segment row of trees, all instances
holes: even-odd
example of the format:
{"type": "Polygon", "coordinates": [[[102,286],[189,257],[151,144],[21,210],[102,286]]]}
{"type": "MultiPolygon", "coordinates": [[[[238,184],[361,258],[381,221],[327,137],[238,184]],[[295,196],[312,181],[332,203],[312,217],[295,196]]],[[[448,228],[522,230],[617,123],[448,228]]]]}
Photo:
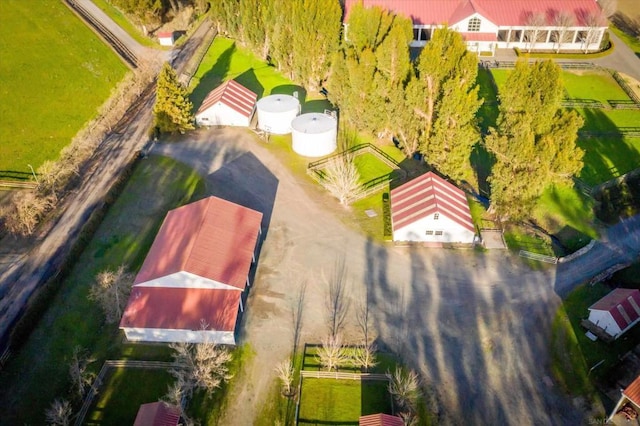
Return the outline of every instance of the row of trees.
{"type": "Polygon", "coordinates": [[[148,25],[156,25],[161,23],[168,19],[169,15],[174,16],[186,7],[194,7],[197,11],[202,12],[206,11],[208,7],[208,0],[108,0],[115,6],[125,13],[137,24],[142,25],[144,29],[148,25]]]}

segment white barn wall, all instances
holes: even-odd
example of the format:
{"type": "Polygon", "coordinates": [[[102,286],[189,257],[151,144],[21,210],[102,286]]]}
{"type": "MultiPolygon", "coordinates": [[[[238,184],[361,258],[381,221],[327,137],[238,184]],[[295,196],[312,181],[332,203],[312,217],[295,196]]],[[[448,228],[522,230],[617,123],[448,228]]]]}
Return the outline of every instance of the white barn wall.
{"type": "Polygon", "coordinates": [[[622,331],[614,319],[608,311],[596,310],[590,310],[590,312],[588,320],[599,327],[606,331],[610,335],[615,337],[617,335],[622,331]]]}
{"type": "Polygon", "coordinates": [[[474,242],[475,233],[470,231],[447,217],[440,213],[438,221],[433,219],[433,215],[416,221],[408,225],[393,232],[393,241],[399,241],[433,242],[442,243],[466,243],[470,244],[474,242]],[[433,230],[435,235],[426,235],[426,230],[433,230]],[[434,231],[443,231],[443,236],[436,236],[434,231]]]}
{"type": "Polygon", "coordinates": [[[250,124],[250,118],[242,114],[222,103],[218,102],[206,110],[196,115],[196,123],[200,126],[212,126],[219,125],[243,127],[248,127],[250,124]]]}
{"type": "Polygon", "coordinates": [[[454,24],[450,24],[452,29],[454,29],[459,32],[469,32],[468,29],[469,21],[473,18],[479,18],[481,23],[479,32],[484,33],[492,33],[497,34],[499,27],[490,21],[486,18],[479,14],[476,13],[454,24]]]}
{"type": "Polygon", "coordinates": [[[127,340],[131,341],[146,342],[158,342],[169,343],[174,342],[197,343],[202,343],[209,342],[219,344],[236,345],[234,331],[195,330],[158,329],[154,328],[135,328],[123,327],[127,340]]]}
{"type": "Polygon", "coordinates": [[[157,287],[180,288],[192,288],[215,289],[233,290],[242,291],[242,289],[212,280],[204,278],[188,272],[183,271],[168,275],[162,277],[137,284],[134,286],[147,287],[157,287]]]}

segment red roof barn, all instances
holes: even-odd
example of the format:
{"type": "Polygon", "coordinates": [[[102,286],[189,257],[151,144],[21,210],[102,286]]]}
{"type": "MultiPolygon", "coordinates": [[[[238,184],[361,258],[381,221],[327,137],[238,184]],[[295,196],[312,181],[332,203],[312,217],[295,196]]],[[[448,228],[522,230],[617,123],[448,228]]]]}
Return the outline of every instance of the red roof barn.
{"type": "MultiPolygon", "coordinates": [[[[636,417],[640,416],[640,375],[633,382],[622,391],[621,396],[606,422],[610,422],[617,413],[622,412],[621,415],[625,417],[630,414],[628,410],[631,409],[635,411],[636,417]]],[[[631,416],[624,420],[631,420],[631,416]]]]}
{"type": "Polygon", "coordinates": [[[201,342],[206,341],[235,345],[234,331],[239,307],[242,310],[242,292],[249,283],[249,273],[261,228],[262,213],[238,205],[213,196],[170,211],[167,215],[141,268],[134,281],[134,286],[120,324],[128,339],[134,341],[177,342],[201,342]]]}
{"type": "Polygon", "coordinates": [[[196,123],[200,126],[210,126],[219,125],[249,127],[257,98],[256,94],[234,80],[229,80],[211,91],[204,100],[195,115],[196,123]]]}
{"type": "Polygon", "coordinates": [[[134,426],[177,426],[180,418],[180,408],[168,404],[164,402],[155,402],[141,405],[138,411],[136,418],[134,422],[134,426]]]}
{"type": "Polygon", "coordinates": [[[634,289],[617,288],[588,308],[590,310],[588,321],[594,324],[615,339],[616,339],[640,321],[640,290],[634,289]]]}
{"type": "Polygon", "coordinates": [[[392,190],[390,194],[391,214],[394,241],[407,241],[445,243],[474,243],[475,229],[471,216],[467,199],[465,193],[431,171],[392,190]]]}
{"type": "Polygon", "coordinates": [[[387,414],[373,414],[359,417],[359,426],[404,426],[403,420],[399,417],[387,414]]]}

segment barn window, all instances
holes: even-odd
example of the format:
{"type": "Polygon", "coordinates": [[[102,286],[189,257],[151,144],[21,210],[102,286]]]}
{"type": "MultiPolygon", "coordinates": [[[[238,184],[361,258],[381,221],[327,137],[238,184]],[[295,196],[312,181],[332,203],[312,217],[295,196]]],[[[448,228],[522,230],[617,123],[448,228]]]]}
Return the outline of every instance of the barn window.
{"type": "Polygon", "coordinates": [[[437,236],[441,236],[443,235],[443,231],[439,230],[441,231],[435,231],[435,235],[437,236]]]}
{"type": "Polygon", "coordinates": [[[481,21],[479,18],[475,17],[469,20],[468,25],[468,32],[478,32],[480,31],[481,21]]]}
{"type": "Polygon", "coordinates": [[[433,218],[434,220],[438,220],[439,218],[439,213],[435,213],[433,218]]]}
{"type": "Polygon", "coordinates": [[[427,230],[426,233],[426,235],[433,235],[434,233],[434,231],[432,230],[427,230]]]}

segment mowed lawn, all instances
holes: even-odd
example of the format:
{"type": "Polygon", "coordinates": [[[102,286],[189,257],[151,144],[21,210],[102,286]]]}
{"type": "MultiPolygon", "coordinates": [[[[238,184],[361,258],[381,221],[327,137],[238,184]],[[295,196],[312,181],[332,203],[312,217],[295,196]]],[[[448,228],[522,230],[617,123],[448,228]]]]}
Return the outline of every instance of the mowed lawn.
{"type": "Polygon", "coordinates": [[[365,381],[305,378],[302,382],[302,387],[299,417],[299,424],[358,424],[359,416],[378,413],[391,413],[391,399],[388,393],[386,381],[365,381]]]}
{"type": "Polygon", "coordinates": [[[108,268],[113,270],[124,263],[132,273],[138,270],[168,210],[189,202],[193,194],[203,188],[202,179],[190,168],[169,158],[152,156],[140,161],[118,200],[112,205],[101,224],[55,295],[49,302],[48,308],[23,346],[15,352],[7,365],[0,373],[0,406],[4,407],[3,420],[7,424],[44,424],[44,411],[54,399],[68,396],[68,371],[73,348],[79,346],[86,348],[97,361],[89,367],[97,373],[105,359],[128,359],[169,360],[169,352],[166,346],[154,345],[127,344],[116,324],[104,324],[102,313],[96,304],[88,300],[88,291],[97,273],[108,268]]]}
{"type": "Polygon", "coordinates": [[[389,166],[375,155],[368,152],[355,155],[354,162],[360,176],[360,182],[364,184],[365,183],[388,174],[395,170],[389,166]]]}
{"type": "Polygon", "coordinates": [[[208,93],[224,81],[234,79],[257,94],[259,99],[270,94],[291,94],[297,90],[301,102],[303,112],[322,112],[326,109],[331,109],[331,105],[324,97],[317,94],[309,96],[304,88],[296,84],[281,74],[277,69],[258,58],[249,51],[237,45],[233,40],[222,37],[216,37],[203,59],[190,84],[191,93],[190,98],[194,105],[194,110],[197,110],[208,93]]]}
{"type": "Polygon", "coordinates": [[[30,174],[28,163],[37,169],[45,160],[56,159],[60,151],[87,121],[95,116],[97,108],[108,98],[113,87],[123,78],[127,69],[117,56],[59,0],[38,0],[37,5],[33,2],[18,0],[1,0],[0,12],[0,179],[7,175],[7,171],[30,174]]]}

